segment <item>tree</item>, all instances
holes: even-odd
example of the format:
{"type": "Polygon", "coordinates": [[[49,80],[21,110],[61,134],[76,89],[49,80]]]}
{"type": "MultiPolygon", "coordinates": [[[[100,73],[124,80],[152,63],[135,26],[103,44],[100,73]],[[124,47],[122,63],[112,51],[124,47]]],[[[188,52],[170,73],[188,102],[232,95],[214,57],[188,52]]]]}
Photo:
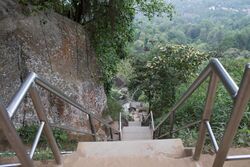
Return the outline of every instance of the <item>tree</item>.
{"type": "Polygon", "coordinates": [[[91,40],[97,54],[99,62],[103,76],[102,79],[104,82],[107,92],[108,92],[110,85],[111,80],[116,71],[116,65],[120,59],[124,58],[127,54],[126,49],[128,42],[133,41],[134,37],[134,31],[133,22],[135,15],[139,12],[143,14],[148,18],[152,18],[155,16],[160,16],[165,12],[169,18],[172,18],[174,8],[171,4],[167,4],[164,0],[41,0],[19,0],[22,4],[26,4],[30,3],[37,6],[43,6],[52,8],[56,10],[56,12],[60,13],[81,24],[88,30],[91,40]]]}
{"type": "Polygon", "coordinates": [[[176,89],[180,84],[187,82],[190,77],[196,72],[199,66],[204,61],[208,59],[209,55],[203,52],[198,51],[192,47],[185,45],[161,45],[155,50],[154,57],[150,58],[146,61],[139,60],[137,59],[134,65],[136,74],[131,87],[140,88],[144,92],[148,99],[150,105],[150,109],[155,112],[156,116],[160,115],[162,111],[167,109],[173,105],[175,101],[176,89]]]}

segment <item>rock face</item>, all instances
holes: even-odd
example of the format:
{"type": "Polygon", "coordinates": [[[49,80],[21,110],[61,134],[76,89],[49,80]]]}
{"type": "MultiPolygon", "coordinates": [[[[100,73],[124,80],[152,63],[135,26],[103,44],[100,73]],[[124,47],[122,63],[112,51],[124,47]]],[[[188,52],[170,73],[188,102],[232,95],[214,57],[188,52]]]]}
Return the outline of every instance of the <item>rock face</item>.
{"type": "MultiPolygon", "coordinates": [[[[35,72],[42,78],[46,80],[61,90],[67,95],[81,104],[85,108],[90,111],[101,115],[106,106],[106,97],[103,86],[99,81],[99,76],[100,72],[96,60],[96,56],[91,46],[86,32],[82,26],[62,16],[51,11],[41,12],[33,12],[29,14],[23,12],[23,7],[19,6],[14,0],[1,0],[0,3],[0,96],[1,102],[6,107],[9,101],[23,81],[29,71],[35,72]]],[[[58,124],[70,125],[79,128],[86,127],[87,123],[87,115],[79,111],[65,103],[54,95],[39,88],[44,106],[46,108],[50,122],[58,124]]],[[[19,110],[15,115],[13,120],[16,126],[37,121],[36,113],[34,113],[31,101],[28,96],[24,100],[19,110]]]]}

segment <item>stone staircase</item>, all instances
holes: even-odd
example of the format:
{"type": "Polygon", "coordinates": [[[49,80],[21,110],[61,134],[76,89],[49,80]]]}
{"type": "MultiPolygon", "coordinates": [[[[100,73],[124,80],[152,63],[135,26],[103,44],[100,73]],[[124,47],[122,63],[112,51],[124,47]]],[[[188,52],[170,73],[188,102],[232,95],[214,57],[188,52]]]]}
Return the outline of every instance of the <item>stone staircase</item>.
{"type": "Polygon", "coordinates": [[[152,136],[151,131],[149,127],[141,126],[141,122],[139,121],[132,121],[134,122],[129,122],[128,126],[123,128],[123,134],[122,132],[123,136],[122,139],[123,141],[134,140],[152,140],[152,136]]]}
{"type": "Polygon", "coordinates": [[[77,102],[66,95],[60,90],[41,78],[35,73],[31,72],[26,78],[6,107],[0,100],[0,126],[6,138],[17,156],[18,160],[10,164],[2,164],[0,161],[1,167],[13,166],[38,167],[34,162],[33,157],[39,141],[43,132],[52,151],[56,165],[68,167],[93,166],[112,167],[121,166],[128,166],[145,167],[150,166],[179,167],[193,167],[197,166],[208,167],[223,167],[224,163],[226,167],[249,167],[250,162],[246,159],[250,159],[250,155],[244,153],[243,155],[237,154],[230,154],[230,148],[241,121],[250,98],[250,64],[246,65],[240,86],[238,87],[218,59],[212,59],[206,67],[180,98],[178,101],[155,127],[152,110],[145,118],[142,112],[131,113],[135,122],[129,122],[128,127],[122,128],[122,123],[121,112],[119,116],[119,127],[115,128],[97,115],[92,112],[87,110],[77,102]],[[113,142],[94,142],[79,143],[77,150],[72,154],[63,158],[52,132],[49,121],[46,114],[46,108],[41,99],[38,87],[42,88],[73,107],[88,115],[89,124],[91,132],[70,127],[58,127],[71,132],[88,134],[92,136],[95,141],[97,135],[95,127],[94,120],[98,122],[109,131],[109,136],[108,140],[112,140],[113,142]],[[193,157],[191,152],[187,153],[184,148],[180,139],[157,140],[152,140],[153,133],[155,138],[162,138],[167,136],[167,133],[161,134],[161,129],[168,120],[170,127],[174,127],[175,117],[176,112],[199,87],[203,83],[208,79],[210,79],[202,118],[196,122],[192,122],[178,129],[170,128],[170,132],[177,131],[200,123],[199,131],[199,135],[193,157]],[[27,94],[28,94],[34,107],[34,110],[40,123],[36,136],[29,153],[27,153],[27,148],[22,141],[13,124],[12,119],[15,114],[18,110],[27,94]],[[234,101],[230,118],[227,124],[223,137],[218,145],[210,121],[213,110],[217,87],[219,81],[221,81],[234,101]],[[201,155],[207,134],[210,138],[216,154],[207,158],[201,155]],[[145,124],[150,120],[149,127],[141,127],[141,120],[145,124]],[[115,138],[113,135],[118,136],[118,141],[114,142],[115,138]],[[199,161],[192,161],[194,159],[199,161]]]}
{"type": "Polygon", "coordinates": [[[64,157],[64,167],[119,167],[151,167],[155,166],[160,167],[197,167],[201,166],[195,161],[193,161],[191,156],[186,155],[185,149],[180,139],[153,140],[152,141],[152,137],[150,128],[146,126],[142,127],[140,121],[136,121],[132,122],[129,122],[129,126],[123,128],[123,134],[122,141],[104,142],[79,142],[76,152],[69,156],[64,157]]]}

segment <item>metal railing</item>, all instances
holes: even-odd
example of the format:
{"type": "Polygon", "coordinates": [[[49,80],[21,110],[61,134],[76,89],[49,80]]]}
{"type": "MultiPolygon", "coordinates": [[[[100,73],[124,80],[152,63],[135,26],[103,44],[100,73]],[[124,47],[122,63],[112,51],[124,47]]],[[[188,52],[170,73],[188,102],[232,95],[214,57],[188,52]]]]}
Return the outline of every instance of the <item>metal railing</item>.
{"type": "Polygon", "coordinates": [[[119,140],[122,140],[122,114],[120,111],[119,116],[119,140]]]}
{"type": "Polygon", "coordinates": [[[109,125],[106,121],[94,114],[88,111],[78,103],[71,99],[63,93],[58,89],[39,77],[34,73],[30,73],[12,99],[7,108],[4,107],[0,100],[0,125],[6,137],[13,149],[20,162],[11,164],[0,165],[0,167],[18,166],[33,167],[34,164],[32,159],[36,149],[38,143],[41,136],[42,132],[44,132],[45,136],[52,151],[57,164],[62,164],[60,152],[47,119],[43,105],[40,98],[39,93],[36,87],[37,85],[48,91],[52,93],[67,103],[88,115],[91,132],[89,132],[72,128],[60,126],[57,126],[57,128],[66,129],[64,130],[73,131],[79,133],[91,134],[95,141],[97,135],[92,119],[95,119],[105,125],[109,130],[112,141],[113,139],[113,133],[118,133],[121,137],[121,129],[118,130],[109,125]],[[33,103],[35,110],[40,121],[40,126],[37,133],[30,152],[27,152],[24,145],[21,140],[11,120],[13,116],[22,102],[27,93],[29,93],[33,103]]]}
{"type": "Polygon", "coordinates": [[[204,145],[207,129],[216,153],[216,157],[213,164],[213,167],[222,167],[225,160],[237,160],[250,159],[250,155],[243,155],[227,156],[229,149],[232,144],[233,140],[238,128],[244,112],[250,98],[250,64],[246,65],[244,74],[239,88],[221,64],[218,59],[212,59],[205,69],[201,73],[170,111],[159,123],[154,130],[154,138],[160,138],[164,137],[168,135],[172,136],[173,133],[181,129],[189,127],[194,125],[200,123],[199,131],[199,135],[194,154],[193,159],[195,160],[199,160],[204,145]],[[211,116],[215,98],[216,92],[217,87],[219,80],[221,81],[228,92],[234,101],[234,105],[232,110],[231,117],[228,123],[226,128],[222,139],[219,146],[216,140],[209,121],[211,116]],[[209,76],[210,78],[204,110],[201,120],[195,121],[174,131],[175,113],[193,93],[209,76]],[[169,118],[170,131],[164,134],[161,134],[161,128],[164,122],[168,120],[169,118]]]}
{"type": "Polygon", "coordinates": [[[154,120],[153,113],[151,110],[149,113],[143,121],[143,124],[148,126],[148,124],[151,130],[152,135],[151,133],[151,135],[153,139],[155,138],[154,133],[155,129],[155,125],[154,120]]]}

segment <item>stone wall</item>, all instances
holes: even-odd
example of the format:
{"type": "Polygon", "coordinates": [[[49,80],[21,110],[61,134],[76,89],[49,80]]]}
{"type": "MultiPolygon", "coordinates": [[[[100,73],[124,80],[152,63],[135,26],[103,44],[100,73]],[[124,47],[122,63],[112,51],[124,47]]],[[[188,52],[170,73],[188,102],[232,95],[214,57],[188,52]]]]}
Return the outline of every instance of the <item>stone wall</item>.
{"type": "MultiPolygon", "coordinates": [[[[0,3],[0,95],[1,103],[6,106],[21,84],[29,71],[35,72],[42,78],[63,91],[67,95],[78,102],[86,109],[94,113],[101,114],[104,110],[106,106],[106,97],[103,86],[99,81],[100,72],[97,63],[96,56],[91,46],[86,32],[82,26],[62,16],[51,11],[41,12],[35,12],[23,14],[23,7],[19,6],[14,0],[1,0],[0,3]]],[[[50,122],[58,124],[69,125],[79,128],[86,128],[88,123],[86,115],[66,104],[51,93],[39,89],[42,100],[49,118],[50,122]]],[[[15,115],[13,121],[16,126],[20,126],[38,121],[34,112],[31,101],[27,95],[19,110],[15,115]]]]}

